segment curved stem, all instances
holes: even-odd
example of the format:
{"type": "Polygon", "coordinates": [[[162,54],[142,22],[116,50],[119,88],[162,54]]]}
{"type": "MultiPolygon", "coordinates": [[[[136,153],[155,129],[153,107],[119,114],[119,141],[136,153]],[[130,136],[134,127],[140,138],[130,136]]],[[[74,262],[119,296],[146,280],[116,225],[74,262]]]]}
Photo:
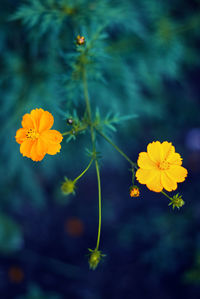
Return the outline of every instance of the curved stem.
{"type": "Polygon", "coordinates": [[[93,158],[92,158],[89,163],[85,170],[75,179],[74,180],[73,182],[75,183],[77,181],[82,177],[89,168],[91,165],[93,161],[93,158]]]}
{"type": "Polygon", "coordinates": [[[101,231],[101,186],[100,175],[98,162],[96,159],[95,163],[97,176],[98,184],[98,190],[99,206],[99,217],[98,232],[97,242],[96,246],[96,250],[100,249],[99,248],[100,237],[101,231]]]}
{"type": "Polygon", "coordinates": [[[92,145],[93,149],[93,153],[95,157],[95,164],[97,177],[98,185],[98,190],[99,208],[99,215],[98,234],[97,239],[96,250],[98,250],[99,246],[101,230],[101,187],[100,174],[98,161],[96,155],[96,149],[95,140],[94,127],[93,127],[91,109],[89,95],[88,88],[86,71],[84,67],[83,72],[83,84],[84,94],[86,105],[86,109],[88,116],[90,129],[91,135],[92,145]]]}
{"type": "Polygon", "coordinates": [[[109,143],[125,158],[131,165],[132,166],[136,168],[136,169],[138,168],[137,164],[132,161],[119,147],[115,144],[103,133],[98,129],[95,126],[96,131],[109,143]]]}

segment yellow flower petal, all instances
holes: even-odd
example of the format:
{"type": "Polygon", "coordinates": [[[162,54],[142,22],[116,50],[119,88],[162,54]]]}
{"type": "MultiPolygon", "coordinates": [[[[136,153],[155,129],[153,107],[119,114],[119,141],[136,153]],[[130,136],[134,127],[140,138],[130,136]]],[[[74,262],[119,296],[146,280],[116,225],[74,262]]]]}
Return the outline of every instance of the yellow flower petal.
{"type": "Polygon", "coordinates": [[[162,171],[161,176],[161,182],[165,190],[166,189],[168,191],[176,190],[177,189],[177,185],[176,181],[172,179],[167,175],[166,171],[162,171]]]}
{"type": "Polygon", "coordinates": [[[150,158],[153,162],[158,163],[162,161],[162,152],[161,143],[158,141],[154,142],[153,142],[149,144],[148,144],[147,148],[147,152],[150,158]]]}
{"type": "Polygon", "coordinates": [[[167,191],[171,191],[177,189],[177,183],[184,181],[187,174],[187,170],[181,166],[182,162],[181,156],[177,153],[175,153],[175,147],[170,142],[164,141],[162,144],[158,141],[148,144],[147,149],[147,153],[143,152],[139,154],[138,161],[138,166],[141,167],[137,170],[136,175],[137,180],[142,184],[146,184],[149,189],[156,192],[161,192],[164,187],[167,191]]]}
{"type": "Polygon", "coordinates": [[[138,166],[144,169],[150,169],[156,167],[156,163],[152,161],[149,157],[149,155],[145,152],[141,152],[139,155],[138,161],[137,162],[138,166]]]}
{"type": "Polygon", "coordinates": [[[21,144],[24,140],[25,142],[26,136],[26,130],[23,128],[21,128],[17,130],[15,138],[17,143],[21,144]]]}
{"type": "Polygon", "coordinates": [[[166,160],[170,153],[174,153],[175,151],[175,149],[171,142],[164,141],[161,145],[162,151],[162,159],[165,160],[166,160]]]}
{"type": "Polygon", "coordinates": [[[179,183],[184,181],[188,173],[187,169],[184,168],[184,167],[177,165],[171,165],[169,169],[166,172],[169,177],[179,183]]]}
{"type": "Polygon", "coordinates": [[[155,192],[161,192],[163,188],[163,187],[161,183],[161,176],[160,172],[154,172],[154,173],[150,179],[147,183],[147,185],[146,183],[148,189],[155,192]]]}
{"type": "Polygon", "coordinates": [[[170,164],[181,165],[182,165],[182,159],[180,155],[181,154],[175,153],[170,153],[167,159],[167,160],[170,164]]]}
{"type": "Polygon", "coordinates": [[[48,130],[53,126],[54,120],[53,115],[47,111],[44,111],[41,116],[39,125],[39,129],[38,127],[40,133],[46,130],[48,130]]]}
{"type": "Polygon", "coordinates": [[[153,169],[151,170],[147,169],[143,169],[139,168],[136,172],[136,179],[142,184],[146,184],[154,175],[155,171],[153,169]]]}

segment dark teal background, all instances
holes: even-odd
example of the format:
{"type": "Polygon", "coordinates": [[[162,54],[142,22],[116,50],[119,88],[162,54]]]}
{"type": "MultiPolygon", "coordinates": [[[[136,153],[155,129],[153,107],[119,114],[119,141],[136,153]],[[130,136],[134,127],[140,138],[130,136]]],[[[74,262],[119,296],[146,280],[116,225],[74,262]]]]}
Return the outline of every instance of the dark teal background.
{"type": "Polygon", "coordinates": [[[200,39],[199,33],[200,21],[200,1],[170,1],[142,0],[130,1],[48,0],[20,1],[2,0],[0,14],[0,197],[0,299],[21,298],[35,299],[56,298],[85,299],[128,298],[197,299],[200,295],[200,201],[199,192],[200,164],[200,68],[199,61],[200,39]],[[52,113],[55,121],[53,128],[62,132],[69,130],[65,120],[76,112],[81,119],[85,110],[81,80],[72,76],[76,52],[75,38],[79,34],[84,35],[88,43],[93,39],[96,32],[102,26],[106,35],[94,41],[91,64],[88,68],[89,91],[94,115],[98,106],[102,118],[110,112],[113,117],[117,114],[138,116],[115,125],[117,132],[106,129],[107,135],[135,162],[139,153],[146,150],[148,143],[158,140],[171,142],[183,158],[183,166],[188,169],[188,176],[185,182],[179,185],[177,192],[181,193],[186,204],[179,210],[173,210],[165,196],[149,191],[144,185],[140,186],[141,197],[137,199],[130,198],[131,174],[128,163],[109,144],[97,135],[97,149],[101,154],[100,167],[102,183],[102,234],[99,248],[106,256],[94,272],[88,268],[88,248],[95,248],[98,225],[98,199],[96,173],[93,165],[78,183],[75,196],[63,197],[60,188],[65,176],[73,180],[84,169],[89,161],[85,149],[91,148],[89,132],[78,135],[76,140],[63,140],[61,152],[55,156],[47,156],[40,162],[34,162],[20,154],[15,138],[16,131],[21,125],[22,116],[36,108],[42,108],[52,113]]]}

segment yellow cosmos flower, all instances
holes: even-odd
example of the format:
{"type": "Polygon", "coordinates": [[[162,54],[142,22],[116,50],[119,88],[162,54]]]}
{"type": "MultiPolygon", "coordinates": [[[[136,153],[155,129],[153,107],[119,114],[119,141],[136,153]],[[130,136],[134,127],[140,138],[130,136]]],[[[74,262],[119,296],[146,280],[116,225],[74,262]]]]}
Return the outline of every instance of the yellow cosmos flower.
{"type": "Polygon", "coordinates": [[[54,155],[60,151],[61,146],[60,144],[63,138],[61,133],[55,130],[50,130],[54,122],[54,118],[50,112],[39,109],[35,108],[37,109],[32,110],[30,114],[24,114],[22,121],[22,127],[17,131],[15,136],[16,140],[20,145],[20,151],[22,155],[32,159],[34,161],[41,161],[46,154],[54,155]]]}
{"type": "Polygon", "coordinates": [[[166,141],[162,143],[156,141],[148,144],[147,148],[147,152],[141,152],[137,161],[139,168],[136,173],[136,177],[139,182],[146,185],[151,191],[160,192],[164,189],[171,191],[177,189],[177,183],[183,182],[186,177],[188,172],[185,168],[181,166],[182,164],[182,160],[181,155],[175,152],[175,147],[170,143],[166,141]]]}

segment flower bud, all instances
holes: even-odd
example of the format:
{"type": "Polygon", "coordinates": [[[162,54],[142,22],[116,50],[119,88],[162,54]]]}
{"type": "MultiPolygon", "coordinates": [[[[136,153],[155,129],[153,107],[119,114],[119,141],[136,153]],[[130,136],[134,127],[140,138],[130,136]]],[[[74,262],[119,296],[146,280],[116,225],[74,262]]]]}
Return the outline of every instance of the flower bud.
{"type": "Polygon", "coordinates": [[[65,195],[74,194],[75,192],[75,182],[65,177],[65,181],[62,183],[61,188],[63,195],[65,195]]]}
{"type": "Polygon", "coordinates": [[[182,198],[182,195],[179,195],[179,193],[175,195],[171,198],[171,203],[170,201],[169,206],[172,205],[173,209],[174,209],[176,206],[179,210],[181,206],[182,207],[185,203],[182,198]]]}
{"type": "Polygon", "coordinates": [[[78,35],[76,39],[77,46],[78,45],[84,45],[85,43],[85,37],[83,36],[78,35]]]}
{"type": "Polygon", "coordinates": [[[99,263],[102,257],[106,255],[100,253],[102,252],[96,249],[92,250],[93,249],[87,249],[91,252],[90,253],[89,255],[90,255],[89,259],[88,263],[89,261],[89,268],[93,270],[95,270],[99,263]]]}
{"type": "Polygon", "coordinates": [[[133,197],[139,197],[140,193],[140,191],[138,187],[134,185],[130,187],[130,196],[133,197]]]}

